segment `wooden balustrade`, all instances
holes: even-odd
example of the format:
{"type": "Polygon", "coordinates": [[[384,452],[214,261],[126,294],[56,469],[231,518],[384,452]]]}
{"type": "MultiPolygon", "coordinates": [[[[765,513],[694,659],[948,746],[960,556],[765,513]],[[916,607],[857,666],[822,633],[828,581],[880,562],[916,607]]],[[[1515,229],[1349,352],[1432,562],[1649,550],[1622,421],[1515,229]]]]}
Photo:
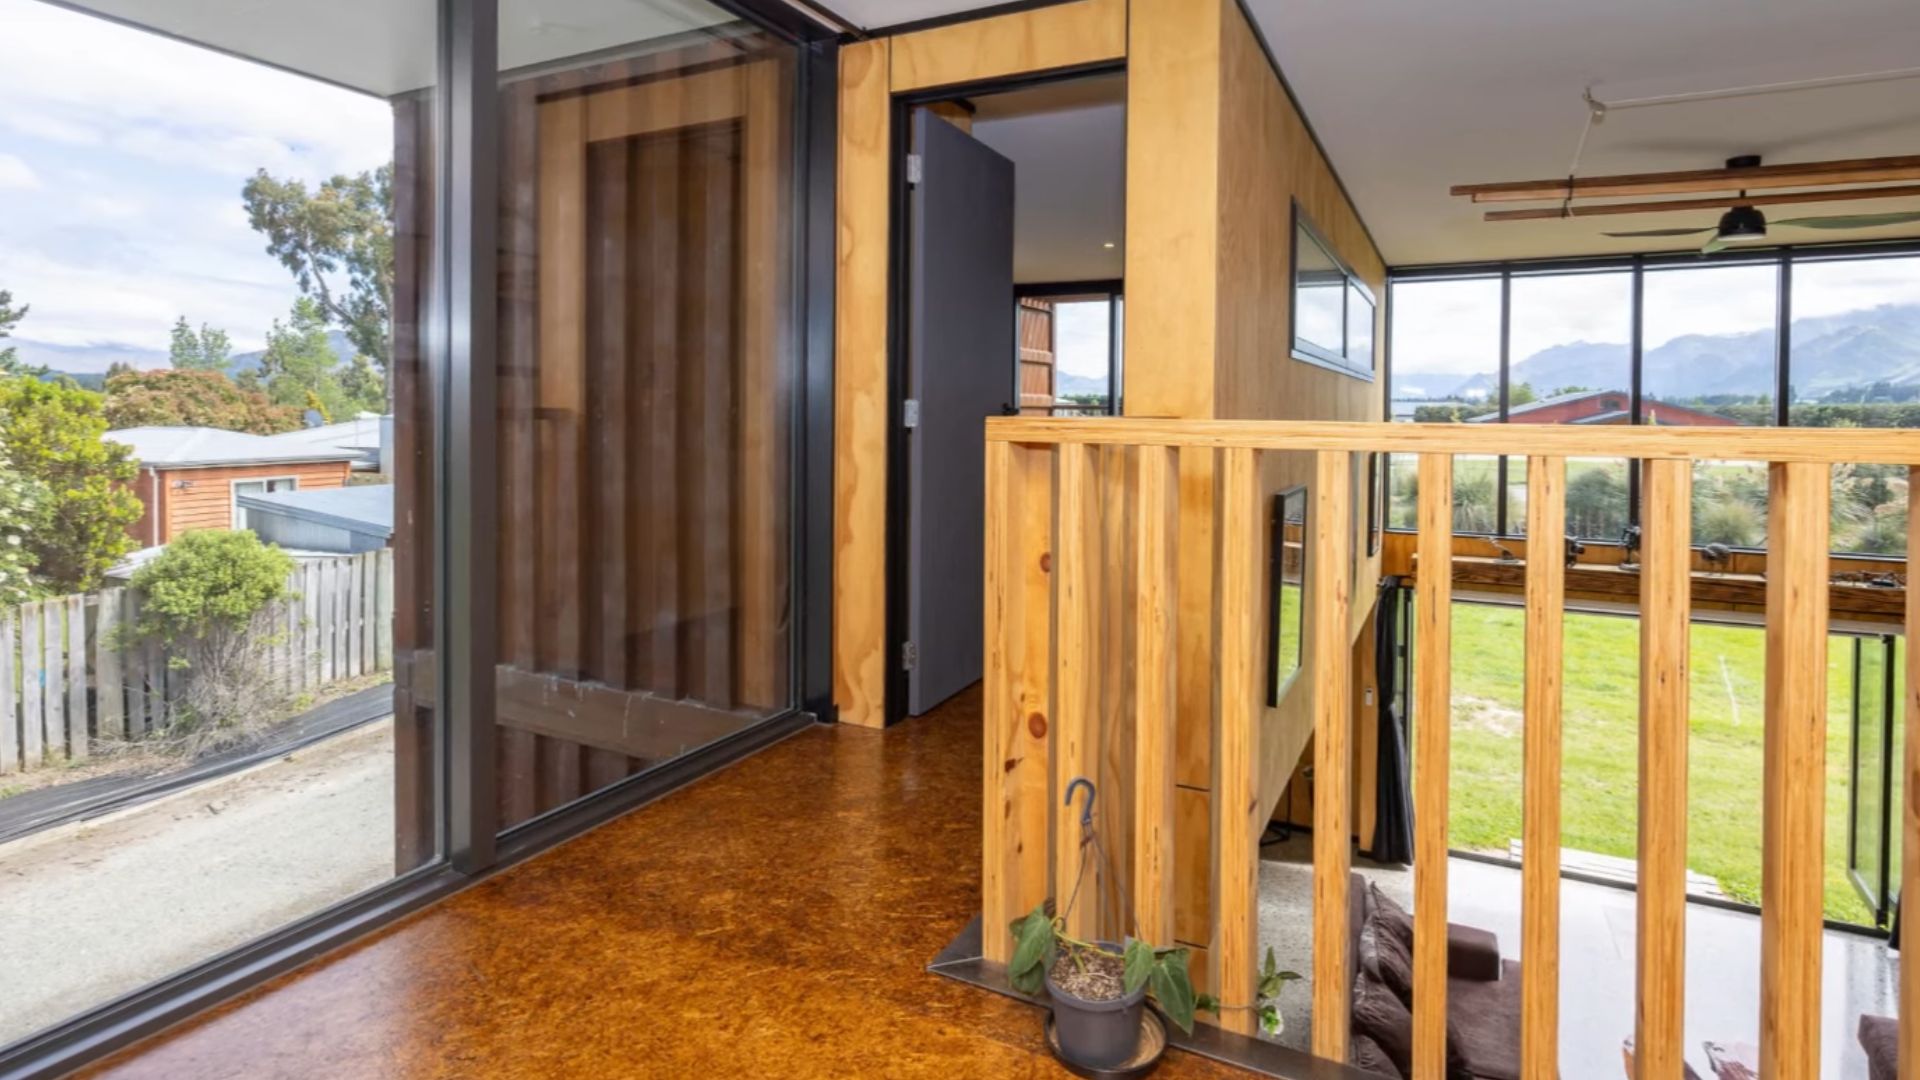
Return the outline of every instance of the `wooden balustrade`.
{"type": "MultiPolygon", "coordinates": [[[[1770,1077],[1812,1077],[1819,1074],[1830,466],[1845,463],[1901,463],[1920,484],[1920,432],[1823,429],[1499,426],[1021,418],[987,422],[984,950],[989,961],[1009,959],[1008,921],[1051,896],[1063,904],[1079,870],[1079,828],[1056,801],[1072,776],[1095,776],[1127,857],[1098,889],[1086,884],[1070,919],[1077,932],[1175,941],[1176,865],[1210,867],[1204,979],[1229,1005],[1250,1002],[1256,986],[1259,836],[1280,791],[1262,778],[1268,726],[1270,480],[1265,455],[1311,455],[1307,586],[1308,668],[1287,692],[1310,694],[1314,742],[1313,1053],[1343,1060],[1349,1043],[1348,897],[1352,737],[1353,455],[1367,451],[1418,455],[1417,548],[1420,564],[1452,567],[1452,456],[1503,454],[1527,459],[1529,536],[1564,534],[1567,457],[1639,458],[1643,463],[1636,1010],[1637,1076],[1667,1079],[1683,1075],[1691,474],[1700,460],[1756,460],[1769,465],[1760,1016],[1762,1071],[1770,1077]],[[1175,825],[1181,641],[1204,630],[1211,639],[1210,805],[1205,858],[1180,860],[1175,825]],[[1194,605],[1183,538],[1210,538],[1210,605],[1194,605]],[[1206,628],[1181,624],[1197,610],[1211,614],[1206,628]],[[1088,903],[1088,895],[1123,897],[1119,904],[1088,903]],[[1181,483],[1200,470],[1206,485],[1181,483]]],[[[1525,566],[1525,634],[1521,1072],[1548,1078],[1558,1073],[1560,773],[1565,567],[1553,544],[1525,566]]],[[[1450,703],[1452,573],[1416,575],[1413,759],[1415,928],[1414,1076],[1445,1075],[1448,756],[1450,703]]],[[[1920,891],[1920,654],[1908,649],[1902,886],[1920,891]]],[[[1901,1010],[1902,1060],[1920,1052],[1912,1013],[1901,1010]]],[[[1920,992],[1920,963],[1901,967],[1902,998],[1920,992]]],[[[1920,538],[1920,507],[1909,505],[1909,559],[1920,538]]],[[[1247,1031],[1251,1013],[1229,1008],[1220,1022],[1247,1031]]],[[[1907,591],[1906,627],[1920,626],[1920,600],[1907,591]]],[[[1906,919],[1902,944],[1920,950],[1920,931],[1906,919]]]]}

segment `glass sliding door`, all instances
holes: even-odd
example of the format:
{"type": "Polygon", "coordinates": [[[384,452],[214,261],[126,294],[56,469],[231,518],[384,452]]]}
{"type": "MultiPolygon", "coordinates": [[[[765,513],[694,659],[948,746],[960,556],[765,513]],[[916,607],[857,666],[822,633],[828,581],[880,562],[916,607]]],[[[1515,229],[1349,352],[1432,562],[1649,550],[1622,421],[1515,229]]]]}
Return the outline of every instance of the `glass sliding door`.
{"type": "Polygon", "coordinates": [[[1898,716],[1894,682],[1895,637],[1857,637],[1852,639],[1853,681],[1851,700],[1851,745],[1846,847],[1848,876],[1870,910],[1877,925],[1884,925],[1891,913],[1891,885],[1898,851],[1891,846],[1899,823],[1893,818],[1894,731],[1898,716]]]}
{"type": "Polygon", "coordinates": [[[797,371],[792,240],[794,49],[704,3],[606,5],[542,0],[539,24],[564,30],[530,33],[524,20],[501,19],[500,176],[498,658],[498,813],[503,830],[758,723],[792,706],[793,417],[797,371]]]}
{"type": "Polygon", "coordinates": [[[210,970],[294,925],[313,925],[439,859],[438,716],[412,674],[432,653],[434,361],[421,300],[434,280],[436,4],[414,0],[343,10],[272,0],[171,5],[73,5],[0,0],[0,338],[0,677],[0,1047],[90,1015],[158,981],[210,970]],[[379,540],[360,546],[312,529],[301,543],[268,543],[266,520],[307,521],[324,512],[379,540]]]}

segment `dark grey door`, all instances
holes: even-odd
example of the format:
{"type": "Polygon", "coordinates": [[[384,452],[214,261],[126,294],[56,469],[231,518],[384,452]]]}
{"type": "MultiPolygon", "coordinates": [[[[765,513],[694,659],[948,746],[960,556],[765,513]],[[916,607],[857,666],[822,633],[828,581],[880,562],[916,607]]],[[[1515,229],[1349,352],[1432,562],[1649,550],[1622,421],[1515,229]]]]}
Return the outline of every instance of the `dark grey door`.
{"type": "Polygon", "coordinates": [[[912,142],[918,176],[910,195],[909,320],[909,454],[908,713],[920,715],[981,678],[983,650],[984,420],[1010,410],[1016,359],[1016,316],[1013,275],[1014,164],[927,110],[915,110],[912,142]]]}

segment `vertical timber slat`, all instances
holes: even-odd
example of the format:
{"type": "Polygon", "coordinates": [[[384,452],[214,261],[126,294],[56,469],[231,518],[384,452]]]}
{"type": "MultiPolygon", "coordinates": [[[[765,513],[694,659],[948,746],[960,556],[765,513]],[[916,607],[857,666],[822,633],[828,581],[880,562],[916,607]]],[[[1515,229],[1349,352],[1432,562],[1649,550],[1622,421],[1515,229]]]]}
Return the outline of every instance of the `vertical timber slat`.
{"type": "MultiPolygon", "coordinates": [[[[1420,1080],[1439,1080],[1444,1076],[1447,1002],[1447,888],[1450,763],[1450,724],[1416,721],[1414,727],[1414,914],[1413,1075],[1420,1080]]],[[[1425,453],[1419,456],[1417,484],[1418,564],[1415,605],[1414,717],[1446,717],[1451,715],[1452,512],[1452,456],[1444,453],[1425,453]]]]}
{"type": "Polygon", "coordinates": [[[125,593],[124,588],[110,588],[99,595],[94,642],[94,656],[99,730],[101,735],[125,740],[133,737],[125,705],[121,654],[117,646],[125,593]]]}
{"type": "Polygon", "coordinates": [[[1350,613],[1352,573],[1351,451],[1319,451],[1316,456],[1309,525],[1312,539],[1309,567],[1312,612],[1308,637],[1312,644],[1314,708],[1314,984],[1312,1050],[1317,1056],[1346,1060],[1349,1040],[1348,904],[1351,843],[1351,738],[1350,613]]]}
{"type": "Polygon", "coordinates": [[[1640,584],[1640,702],[1637,917],[1636,1075],[1651,1080],[1677,1080],[1684,1075],[1684,1025],[1689,651],[1692,477],[1690,460],[1648,460],[1644,466],[1640,584]]]}
{"type": "Polygon", "coordinates": [[[66,699],[65,690],[67,671],[63,648],[63,600],[56,598],[44,602],[40,607],[39,617],[42,622],[44,665],[42,669],[42,702],[44,710],[44,744],[48,759],[68,753],[66,742],[66,699]]]}
{"type": "Polygon", "coordinates": [[[69,759],[75,761],[87,760],[90,753],[89,743],[90,735],[88,694],[89,672],[86,645],[86,596],[74,593],[65,599],[66,619],[65,625],[67,661],[66,710],[69,759]]]}
{"type": "Polygon", "coordinates": [[[1564,587],[1565,564],[1559,539],[1565,535],[1566,459],[1533,455],[1528,460],[1527,535],[1535,540],[1525,567],[1524,736],[1522,955],[1526,964],[1522,977],[1521,1070],[1525,1076],[1552,1077],[1558,1070],[1560,873],[1564,587]]]}
{"type": "Polygon", "coordinates": [[[22,700],[22,766],[27,769],[38,768],[45,762],[47,754],[42,725],[43,712],[42,701],[45,678],[45,657],[42,645],[42,603],[36,602],[19,605],[22,700]]]}
{"type": "Polygon", "coordinates": [[[1174,941],[1174,835],[1177,614],[1177,536],[1179,513],[1178,451],[1170,447],[1143,446],[1138,449],[1138,504],[1135,514],[1136,599],[1134,608],[1135,672],[1134,911],[1138,935],[1157,946],[1174,941]]]}
{"type": "Polygon", "coordinates": [[[983,956],[1002,965],[1011,959],[1012,938],[1000,930],[1049,896],[1050,758],[1049,754],[1051,589],[1049,571],[1052,519],[1052,451],[993,442],[987,446],[986,484],[985,645],[983,804],[983,956]]]}
{"type": "Polygon", "coordinates": [[[1761,987],[1761,1075],[1771,1077],[1811,1077],[1820,1074],[1820,996],[1823,923],[1827,610],[1831,484],[1828,465],[1774,462],[1770,467],[1767,568],[1761,987]]]}
{"type": "Polygon", "coordinates": [[[0,773],[12,772],[20,767],[20,732],[19,711],[15,691],[15,650],[14,612],[10,609],[0,609],[0,773]]]}
{"type": "MultiPolygon", "coordinates": [[[[1097,779],[1099,717],[1097,713],[1098,672],[1094,605],[1099,569],[1095,543],[1097,496],[1092,464],[1093,447],[1068,444],[1057,448],[1057,541],[1053,561],[1056,636],[1054,674],[1056,740],[1054,749],[1056,790],[1064,797],[1073,778],[1097,779]]],[[[1070,807],[1061,805],[1054,840],[1055,898],[1069,934],[1087,940],[1098,931],[1102,868],[1089,863],[1082,881],[1081,831],[1077,823],[1085,794],[1070,807]]]]}
{"type": "MultiPolygon", "coordinates": [[[[1212,768],[1212,931],[1208,958],[1220,1001],[1230,1005],[1251,1005],[1257,988],[1258,904],[1258,844],[1263,825],[1259,792],[1258,730],[1264,707],[1264,663],[1261,658],[1263,605],[1220,602],[1229,597],[1258,597],[1264,537],[1258,451],[1232,448],[1220,453],[1217,513],[1219,554],[1217,596],[1214,605],[1217,697],[1212,768]]],[[[1254,1013],[1246,1008],[1226,1008],[1220,1012],[1221,1027],[1245,1034],[1253,1032],[1254,1013]]]]}

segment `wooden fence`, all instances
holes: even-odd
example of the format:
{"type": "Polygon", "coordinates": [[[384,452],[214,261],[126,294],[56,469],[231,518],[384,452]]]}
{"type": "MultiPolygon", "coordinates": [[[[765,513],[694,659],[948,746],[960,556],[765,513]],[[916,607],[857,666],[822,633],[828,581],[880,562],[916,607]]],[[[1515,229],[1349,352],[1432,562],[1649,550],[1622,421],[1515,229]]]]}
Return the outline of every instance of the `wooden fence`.
{"type": "MultiPolygon", "coordinates": [[[[136,740],[166,722],[168,703],[178,695],[184,673],[171,668],[161,644],[152,640],[121,645],[119,628],[139,621],[141,596],[132,588],[113,588],[94,593],[61,596],[0,611],[0,775],[89,758],[94,742],[136,740]]],[[[269,670],[274,690],[297,694],[393,666],[394,559],[390,548],[351,556],[303,562],[287,580],[291,599],[277,606],[270,618],[285,630],[270,647],[269,670]]]]}

